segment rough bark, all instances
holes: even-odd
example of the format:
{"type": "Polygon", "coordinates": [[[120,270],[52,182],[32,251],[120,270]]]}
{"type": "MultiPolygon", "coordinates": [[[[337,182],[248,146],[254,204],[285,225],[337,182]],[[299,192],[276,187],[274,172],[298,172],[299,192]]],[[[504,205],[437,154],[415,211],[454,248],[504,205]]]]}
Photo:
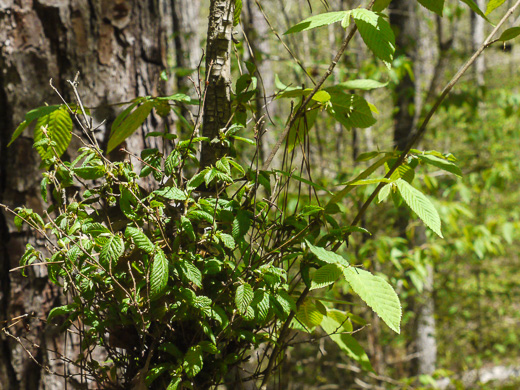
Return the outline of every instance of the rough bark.
{"type": "MultiPolygon", "coordinates": [[[[62,91],[66,99],[71,98],[66,80],[72,79],[77,71],[81,72],[80,91],[86,105],[90,107],[103,107],[94,111],[97,122],[106,119],[109,125],[121,108],[105,104],[126,101],[136,96],[166,94],[168,88],[160,82],[159,74],[167,65],[166,31],[170,31],[171,9],[168,2],[160,0],[143,2],[136,0],[97,1],[87,0],[1,0],[0,8],[0,201],[13,208],[24,204],[41,213],[46,207],[39,194],[39,158],[33,149],[29,131],[7,150],[6,146],[14,129],[28,110],[41,105],[59,103],[59,99],[49,87],[49,78],[62,91]]],[[[63,352],[74,348],[70,340],[64,343],[64,336],[45,326],[45,318],[52,307],[65,303],[66,297],[61,296],[56,288],[48,284],[44,267],[32,267],[27,278],[22,278],[19,273],[8,273],[9,269],[15,267],[28,242],[41,247],[44,242],[27,230],[17,233],[12,216],[2,210],[0,217],[0,320],[4,321],[23,314],[35,312],[25,324],[21,322],[9,329],[13,335],[19,336],[38,362],[48,364],[52,371],[63,373],[64,367],[46,347],[63,352]]],[[[0,332],[0,389],[61,389],[66,387],[63,378],[49,375],[30,359],[19,343],[0,332]]],[[[126,142],[128,149],[139,150],[147,143],[142,134],[155,124],[153,120],[126,142]]],[[[69,381],[68,388],[76,388],[75,384],[69,381]]],[[[101,137],[106,140],[106,132],[100,131],[101,137]]]]}
{"type": "Polygon", "coordinates": [[[228,126],[231,118],[231,57],[230,59],[235,0],[211,0],[210,6],[207,38],[206,57],[207,86],[205,94],[202,135],[209,138],[208,142],[203,142],[199,167],[203,168],[213,164],[227,153],[229,149],[226,145],[220,142],[219,137],[220,132],[228,126]]]}

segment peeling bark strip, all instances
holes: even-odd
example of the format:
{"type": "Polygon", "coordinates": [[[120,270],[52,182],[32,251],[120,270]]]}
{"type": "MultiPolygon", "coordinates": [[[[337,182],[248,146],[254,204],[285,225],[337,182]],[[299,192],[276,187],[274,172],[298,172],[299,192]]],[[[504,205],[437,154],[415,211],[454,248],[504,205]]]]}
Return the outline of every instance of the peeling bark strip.
{"type": "Polygon", "coordinates": [[[209,18],[206,53],[206,69],[208,76],[204,110],[202,135],[209,138],[209,142],[203,143],[200,162],[200,167],[204,168],[214,163],[228,152],[229,148],[218,142],[210,143],[214,138],[219,136],[219,130],[226,127],[231,117],[231,71],[230,58],[235,0],[211,0],[209,18]]]}

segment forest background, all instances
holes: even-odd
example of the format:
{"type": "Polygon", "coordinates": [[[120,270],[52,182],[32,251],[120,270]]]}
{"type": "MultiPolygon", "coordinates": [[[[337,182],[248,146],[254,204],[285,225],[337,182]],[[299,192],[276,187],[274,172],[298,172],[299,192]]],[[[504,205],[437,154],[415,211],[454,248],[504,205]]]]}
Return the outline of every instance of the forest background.
{"type": "MultiPolygon", "coordinates": [[[[404,308],[400,335],[391,332],[370,309],[355,301],[349,307],[358,330],[353,334],[365,351],[349,356],[327,337],[291,346],[273,384],[281,388],[415,388],[453,385],[462,388],[515,388],[518,360],[517,210],[518,140],[516,125],[520,111],[518,50],[514,40],[490,46],[451,92],[430,123],[430,129],[420,141],[420,149],[454,154],[463,177],[430,167],[419,170],[414,183],[433,201],[442,219],[444,239],[435,236],[404,208],[396,208],[391,199],[369,208],[361,224],[371,235],[353,236],[348,251],[357,265],[383,276],[394,287],[404,308]],[[501,385],[489,379],[507,380],[501,385]]],[[[183,92],[194,96],[193,85],[203,54],[208,5],[194,1],[139,1],[48,1],[2,1],[0,5],[0,202],[13,208],[25,205],[41,213],[45,208],[40,191],[40,161],[29,132],[7,149],[12,133],[28,111],[45,103],[61,103],[49,84],[49,78],[68,101],[73,97],[68,82],[80,71],[80,95],[100,126],[96,137],[107,146],[110,126],[122,109],[118,104],[140,96],[157,96],[183,92]]],[[[323,188],[337,188],[367,166],[365,151],[401,149],[446,83],[483,41],[493,26],[460,1],[445,1],[442,18],[413,0],[393,0],[386,11],[396,37],[396,51],[391,68],[372,57],[358,34],[331,76],[332,84],[357,79],[376,80],[372,87],[360,89],[364,98],[371,103],[378,122],[366,128],[347,128],[321,114],[309,128],[304,143],[309,162],[304,172],[323,188]]],[[[272,97],[286,87],[309,87],[326,69],[345,35],[339,23],[296,34],[281,34],[312,14],[352,9],[364,4],[353,1],[263,1],[259,3],[243,0],[240,24],[235,27],[232,66],[234,80],[245,70],[245,60],[256,65],[258,80],[254,102],[267,130],[259,151],[260,158],[265,161],[284,126],[291,107],[272,97]]],[[[9,330],[28,343],[33,360],[19,342],[3,333],[0,337],[0,389],[65,389],[64,379],[48,374],[42,365],[60,373],[65,362],[54,359],[53,351],[74,352],[75,344],[44,321],[52,308],[66,303],[58,288],[49,283],[44,267],[31,267],[28,278],[9,270],[16,268],[28,242],[42,247],[42,239],[25,227],[19,232],[11,215],[4,210],[0,216],[0,319],[2,327],[17,322],[9,330]],[[23,322],[11,320],[32,312],[23,322]]],[[[180,120],[191,115],[180,110],[164,118],[152,116],[126,142],[126,150],[137,151],[156,146],[156,139],[145,135],[168,123],[173,132],[181,132],[180,120]]],[[[374,187],[375,183],[350,193],[337,219],[349,221],[374,187]]],[[[326,292],[330,301],[352,301],[347,284],[326,292]]],[[[514,2],[506,1],[487,16],[494,24],[514,2]]],[[[237,152],[247,159],[255,150],[239,145],[237,152]]],[[[476,1],[483,12],[496,2],[476,1]]],[[[517,12],[507,22],[506,28],[517,26],[517,12]]],[[[272,164],[281,169],[281,157],[272,164]]],[[[253,139],[251,126],[246,134],[253,139]]]]}

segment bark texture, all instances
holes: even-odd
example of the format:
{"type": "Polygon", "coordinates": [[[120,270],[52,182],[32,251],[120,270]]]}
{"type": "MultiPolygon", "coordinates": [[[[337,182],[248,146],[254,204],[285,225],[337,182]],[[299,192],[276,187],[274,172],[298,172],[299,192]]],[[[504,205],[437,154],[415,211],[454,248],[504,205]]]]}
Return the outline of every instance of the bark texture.
{"type": "Polygon", "coordinates": [[[228,126],[231,116],[231,58],[230,60],[235,0],[211,0],[210,6],[206,53],[207,84],[204,107],[202,135],[209,138],[208,142],[203,142],[199,167],[203,168],[213,164],[228,152],[229,148],[218,140],[220,131],[228,126]]]}
{"type": "MultiPolygon", "coordinates": [[[[45,103],[54,104],[60,101],[49,86],[49,78],[68,100],[71,96],[66,80],[73,79],[76,72],[81,71],[80,92],[87,107],[101,107],[93,112],[97,121],[106,119],[109,126],[121,108],[105,104],[126,101],[136,96],[165,94],[169,87],[160,80],[159,74],[165,68],[168,51],[166,36],[172,33],[171,3],[163,0],[142,1],[132,0],[99,1],[87,0],[0,0],[0,201],[12,208],[25,205],[41,213],[46,207],[39,194],[39,159],[32,147],[32,134],[28,132],[7,149],[7,144],[14,129],[27,111],[45,103]]],[[[44,321],[50,308],[66,303],[66,297],[61,296],[56,288],[48,284],[45,269],[33,266],[28,272],[29,278],[22,278],[18,272],[9,273],[9,269],[16,267],[27,242],[41,247],[44,241],[27,230],[17,231],[11,215],[2,210],[0,214],[0,322],[29,313],[33,314],[9,328],[9,332],[20,340],[35,359],[30,358],[20,343],[0,331],[0,390],[87,388],[71,379],[66,386],[64,379],[51,375],[38,365],[48,365],[51,371],[61,373],[66,369],[49,349],[62,353],[74,351],[75,340],[67,340],[54,329],[47,327],[44,321]]],[[[127,140],[127,149],[138,150],[148,142],[142,135],[156,124],[151,120],[137,133],[127,140]]],[[[108,132],[102,131],[99,138],[106,143],[108,132]]]]}

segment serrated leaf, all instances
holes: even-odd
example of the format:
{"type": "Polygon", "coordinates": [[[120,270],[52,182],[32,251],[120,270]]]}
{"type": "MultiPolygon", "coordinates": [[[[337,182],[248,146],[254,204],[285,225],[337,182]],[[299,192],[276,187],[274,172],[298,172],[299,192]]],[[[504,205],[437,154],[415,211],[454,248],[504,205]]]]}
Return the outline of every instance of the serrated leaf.
{"type": "Polygon", "coordinates": [[[377,13],[364,9],[352,9],[352,16],[358,28],[360,35],[367,46],[373,53],[377,57],[383,61],[387,67],[390,67],[393,60],[393,56],[395,51],[395,37],[388,21],[384,18],[382,14],[377,13]]]}
{"type": "Polygon", "coordinates": [[[504,0],[490,0],[487,5],[486,11],[485,13],[486,17],[488,15],[503,4],[506,1],[504,0]]]}
{"type": "Polygon", "coordinates": [[[254,293],[254,297],[252,301],[251,305],[254,309],[255,313],[255,317],[258,321],[263,322],[267,317],[269,310],[270,305],[269,302],[269,295],[262,290],[256,290],[254,293]]]}
{"type": "Polygon", "coordinates": [[[438,213],[431,201],[422,193],[402,179],[399,179],[395,182],[401,196],[407,204],[419,217],[426,225],[442,238],[443,236],[441,230],[441,221],[438,213]]]}
{"type": "Polygon", "coordinates": [[[55,110],[50,113],[41,117],[37,121],[34,133],[34,142],[37,143],[45,138],[44,131],[46,131],[48,136],[53,143],[47,146],[37,146],[36,149],[43,160],[53,158],[55,152],[58,157],[65,152],[71,140],[73,123],[65,106],[55,110]]]}
{"type": "Polygon", "coordinates": [[[183,365],[186,375],[190,378],[195,376],[202,370],[203,364],[203,353],[201,345],[197,345],[192,347],[187,351],[183,365]]]}
{"type": "Polygon", "coordinates": [[[174,170],[180,163],[181,157],[178,151],[177,150],[173,150],[168,156],[166,159],[164,164],[165,172],[168,176],[172,175],[174,170]]]}
{"type": "Polygon", "coordinates": [[[301,303],[296,314],[296,318],[302,323],[310,330],[317,326],[321,324],[323,317],[322,313],[312,301],[308,299],[301,303]]]}
{"type": "Polygon", "coordinates": [[[498,39],[499,41],[503,41],[503,42],[516,38],[519,34],[520,36],[520,27],[513,27],[506,30],[502,33],[498,39]]]}
{"type": "Polygon", "coordinates": [[[200,221],[205,221],[209,223],[209,224],[213,224],[214,220],[213,217],[214,216],[209,213],[205,211],[201,210],[191,210],[187,215],[188,218],[200,221]]]}
{"type": "Polygon", "coordinates": [[[113,125],[107,148],[107,153],[111,152],[116,147],[120,144],[128,137],[134,133],[144,122],[153,108],[153,102],[147,101],[125,117],[117,126],[113,125]]]}
{"type": "Polygon", "coordinates": [[[337,12],[330,12],[312,16],[295,25],[285,32],[284,35],[309,30],[323,26],[329,25],[340,21],[347,15],[349,11],[341,11],[337,12]]]}
{"type": "Polygon", "coordinates": [[[170,200],[178,200],[183,201],[187,199],[187,195],[184,192],[184,191],[179,188],[175,187],[166,187],[153,191],[153,193],[170,200]]]}
{"type": "Polygon", "coordinates": [[[254,297],[254,293],[252,287],[248,283],[244,283],[239,286],[236,291],[235,298],[235,303],[239,313],[243,315],[247,313],[247,310],[252,301],[254,297]]]}
{"type": "Polygon", "coordinates": [[[234,239],[238,241],[243,239],[249,229],[251,225],[251,220],[247,212],[243,211],[244,210],[239,210],[236,214],[235,218],[232,224],[232,234],[234,239]]]}
{"type": "Polygon", "coordinates": [[[181,216],[181,225],[182,229],[188,236],[192,241],[195,241],[196,240],[196,236],[191,222],[189,219],[184,216],[181,216]]]}
{"type": "Polygon", "coordinates": [[[341,265],[346,267],[350,266],[349,265],[348,261],[341,256],[333,252],[329,251],[324,248],[315,246],[311,244],[305,239],[306,246],[307,245],[312,253],[320,260],[329,264],[334,264],[341,265]]]}
{"type": "Polygon", "coordinates": [[[167,257],[161,249],[157,247],[154,257],[150,277],[150,299],[154,299],[158,297],[162,292],[167,285],[169,273],[167,257]]]}
{"type": "Polygon", "coordinates": [[[182,269],[184,276],[190,281],[197,286],[200,287],[202,286],[202,274],[200,270],[193,264],[189,261],[188,260],[184,260],[179,262],[179,264],[182,269]]]}
{"type": "Polygon", "coordinates": [[[336,87],[332,87],[326,90],[331,94],[331,101],[332,109],[328,111],[332,116],[347,128],[349,129],[353,127],[362,128],[370,127],[376,123],[376,119],[373,117],[372,112],[366,100],[360,96],[343,92],[341,88],[336,87]]]}
{"type": "Polygon", "coordinates": [[[146,234],[139,229],[131,226],[128,226],[125,231],[125,238],[132,238],[133,242],[138,248],[144,251],[149,254],[153,253],[155,248],[151,241],[146,235],[146,234]]]}
{"type": "Polygon", "coordinates": [[[390,193],[392,186],[391,182],[390,184],[386,184],[386,185],[382,187],[378,194],[378,203],[380,203],[386,199],[390,193]]]}
{"type": "MultiPolygon", "coordinates": [[[[459,177],[462,177],[462,172],[456,164],[451,161],[437,157],[437,156],[425,154],[426,155],[419,155],[418,158],[422,161],[426,163],[437,167],[441,169],[451,173],[459,177]]],[[[519,29],[519,35],[520,33],[520,27],[519,29]]]]}
{"type": "Polygon", "coordinates": [[[108,264],[115,265],[117,261],[122,255],[124,251],[124,244],[122,240],[119,236],[112,235],[108,240],[103,246],[100,252],[100,260],[103,264],[110,265],[108,264]]]}
{"type": "Polygon", "coordinates": [[[353,267],[346,267],[343,271],[346,280],[350,285],[353,291],[393,330],[397,333],[400,333],[400,324],[402,312],[399,298],[391,286],[385,280],[380,277],[376,276],[365,270],[353,267]]]}
{"type": "Polygon", "coordinates": [[[339,277],[342,273],[341,269],[335,264],[327,264],[317,269],[313,276],[311,283],[311,290],[322,288],[330,285],[334,283],[339,277]]]}
{"type": "Polygon", "coordinates": [[[443,16],[443,12],[444,4],[445,0],[418,0],[419,3],[426,8],[431,11],[442,17],[443,16]]]}
{"type": "Polygon", "coordinates": [[[94,222],[92,223],[86,223],[82,225],[82,232],[86,234],[90,234],[94,237],[95,237],[101,234],[107,233],[111,233],[109,229],[105,226],[100,223],[94,222]]]}
{"type": "Polygon", "coordinates": [[[234,249],[236,245],[233,236],[230,235],[225,233],[219,233],[218,236],[224,245],[226,247],[229,249],[234,249]]]}

